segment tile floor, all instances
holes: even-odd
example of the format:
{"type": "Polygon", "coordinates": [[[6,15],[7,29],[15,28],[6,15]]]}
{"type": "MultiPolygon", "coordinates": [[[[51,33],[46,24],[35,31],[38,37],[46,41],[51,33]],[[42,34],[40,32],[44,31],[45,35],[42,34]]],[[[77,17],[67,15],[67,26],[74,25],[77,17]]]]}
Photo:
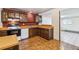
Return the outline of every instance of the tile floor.
{"type": "Polygon", "coordinates": [[[65,42],[62,42],[64,50],[79,50],[79,47],[76,46],[65,42]]]}

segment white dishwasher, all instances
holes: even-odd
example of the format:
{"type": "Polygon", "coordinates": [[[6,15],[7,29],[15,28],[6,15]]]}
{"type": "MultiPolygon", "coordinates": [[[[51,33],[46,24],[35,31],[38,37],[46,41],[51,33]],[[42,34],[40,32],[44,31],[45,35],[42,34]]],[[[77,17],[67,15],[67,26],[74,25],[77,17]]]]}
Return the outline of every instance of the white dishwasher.
{"type": "Polygon", "coordinates": [[[21,29],[21,39],[25,39],[29,37],[29,29],[28,28],[26,29],[21,29]]]}

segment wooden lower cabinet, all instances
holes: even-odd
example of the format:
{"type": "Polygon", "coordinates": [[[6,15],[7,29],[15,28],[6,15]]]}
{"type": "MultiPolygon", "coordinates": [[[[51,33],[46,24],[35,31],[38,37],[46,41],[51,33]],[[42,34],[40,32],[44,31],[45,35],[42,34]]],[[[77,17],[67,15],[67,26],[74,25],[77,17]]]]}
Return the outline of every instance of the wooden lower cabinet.
{"type": "Polygon", "coordinates": [[[29,31],[29,35],[30,37],[39,36],[48,40],[51,39],[53,39],[53,29],[49,29],[37,28],[30,28],[29,31]]]}
{"type": "Polygon", "coordinates": [[[7,31],[0,31],[0,38],[2,36],[6,36],[7,35],[7,31]]]}
{"type": "Polygon", "coordinates": [[[33,37],[36,36],[38,31],[37,32],[37,28],[30,28],[29,31],[29,37],[33,37]]]}
{"type": "Polygon", "coordinates": [[[53,29],[41,29],[41,34],[40,35],[41,37],[49,40],[49,39],[53,39],[53,29]]]}

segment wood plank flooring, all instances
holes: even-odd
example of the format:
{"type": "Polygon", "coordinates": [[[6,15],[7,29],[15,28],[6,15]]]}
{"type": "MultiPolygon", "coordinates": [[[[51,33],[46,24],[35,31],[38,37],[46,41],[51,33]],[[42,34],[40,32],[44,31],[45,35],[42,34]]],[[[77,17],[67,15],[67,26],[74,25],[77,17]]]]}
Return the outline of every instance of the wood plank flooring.
{"type": "Polygon", "coordinates": [[[53,40],[47,40],[39,36],[36,36],[22,41],[20,41],[19,45],[19,49],[22,50],[59,50],[59,41],[54,39],[55,40],[51,39],[53,40]]]}

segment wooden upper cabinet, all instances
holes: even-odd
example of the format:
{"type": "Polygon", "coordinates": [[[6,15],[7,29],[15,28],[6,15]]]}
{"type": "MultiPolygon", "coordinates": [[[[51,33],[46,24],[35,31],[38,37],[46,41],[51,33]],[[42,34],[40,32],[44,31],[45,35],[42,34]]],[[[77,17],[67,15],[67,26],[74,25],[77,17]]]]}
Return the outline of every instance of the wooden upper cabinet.
{"type": "Polygon", "coordinates": [[[20,13],[19,12],[15,12],[15,18],[20,18],[20,13]]]}
{"type": "Polygon", "coordinates": [[[8,17],[8,13],[3,11],[2,11],[1,15],[2,21],[7,21],[8,17]]]}
{"type": "Polygon", "coordinates": [[[27,13],[27,16],[28,22],[36,22],[37,23],[42,22],[42,17],[40,15],[31,13],[27,13]]]}
{"type": "Polygon", "coordinates": [[[16,15],[12,12],[8,12],[8,18],[14,18],[15,16],[16,15]]]}
{"type": "Polygon", "coordinates": [[[16,18],[20,19],[20,13],[16,12],[8,12],[8,18],[13,18],[18,19],[16,18]]]}
{"type": "Polygon", "coordinates": [[[4,8],[2,11],[2,21],[8,21],[8,19],[13,19],[11,20],[16,19],[14,20],[19,19],[20,23],[21,22],[34,23],[38,23],[39,22],[39,18],[38,16],[37,18],[38,14],[36,14],[28,12],[27,13],[22,11],[17,11],[9,9],[4,8]]]}
{"type": "Polygon", "coordinates": [[[42,22],[42,16],[38,15],[36,17],[36,22],[39,22],[37,23],[42,22]]]}
{"type": "Polygon", "coordinates": [[[1,15],[2,21],[4,22],[9,20],[7,19],[20,19],[20,17],[19,12],[16,12],[12,10],[4,9],[3,8],[1,15]]]}
{"type": "Polygon", "coordinates": [[[24,14],[20,14],[20,22],[29,22],[27,20],[27,16],[24,14]]]}

